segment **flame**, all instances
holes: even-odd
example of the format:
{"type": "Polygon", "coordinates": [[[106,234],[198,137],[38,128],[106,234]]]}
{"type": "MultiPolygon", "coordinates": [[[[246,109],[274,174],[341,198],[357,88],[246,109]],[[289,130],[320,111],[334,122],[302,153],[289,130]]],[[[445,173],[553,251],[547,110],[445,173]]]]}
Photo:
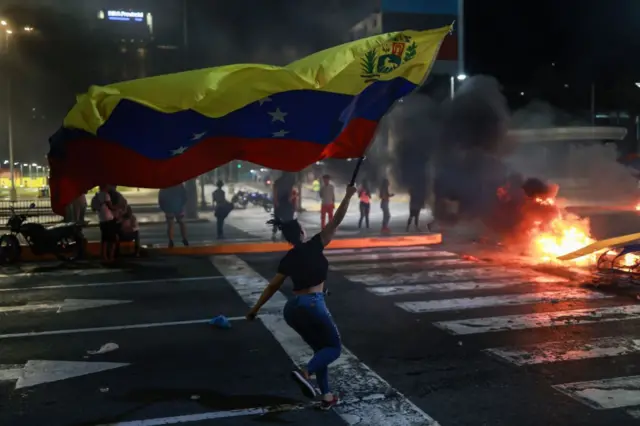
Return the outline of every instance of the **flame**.
{"type": "Polygon", "coordinates": [[[640,201],[639,203],[635,205],[635,209],[636,211],[640,211],[640,201]]]}
{"type": "MultiPolygon", "coordinates": [[[[532,231],[531,254],[542,262],[547,263],[559,263],[556,257],[572,252],[588,245],[595,241],[590,236],[588,224],[577,218],[559,216],[555,218],[544,229],[536,229],[532,231]]],[[[582,257],[571,261],[572,264],[579,266],[587,266],[593,264],[597,259],[597,255],[593,254],[582,257]]]]}
{"type": "Polygon", "coordinates": [[[566,262],[559,261],[557,257],[577,250],[591,244],[595,241],[590,234],[590,227],[588,219],[582,219],[556,206],[555,198],[537,198],[533,201],[540,206],[554,207],[552,216],[546,220],[537,220],[533,222],[534,225],[530,231],[530,255],[544,263],[571,264],[577,266],[587,266],[595,264],[599,254],[593,254],[585,256],[566,262]]]}

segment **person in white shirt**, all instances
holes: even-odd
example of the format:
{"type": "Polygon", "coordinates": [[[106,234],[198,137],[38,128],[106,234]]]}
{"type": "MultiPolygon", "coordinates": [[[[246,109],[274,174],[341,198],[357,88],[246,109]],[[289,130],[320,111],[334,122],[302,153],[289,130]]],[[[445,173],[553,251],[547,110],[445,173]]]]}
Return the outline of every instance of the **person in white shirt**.
{"type": "Polygon", "coordinates": [[[326,223],[331,222],[333,219],[335,207],[335,190],[333,185],[331,184],[329,175],[323,175],[323,183],[320,189],[321,205],[321,226],[324,230],[326,223]]]}
{"type": "Polygon", "coordinates": [[[92,199],[91,208],[97,213],[100,224],[101,236],[101,252],[103,261],[110,262],[114,261],[118,230],[118,226],[113,212],[114,208],[111,202],[111,198],[109,194],[109,185],[101,185],[100,190],[92,199]]]}

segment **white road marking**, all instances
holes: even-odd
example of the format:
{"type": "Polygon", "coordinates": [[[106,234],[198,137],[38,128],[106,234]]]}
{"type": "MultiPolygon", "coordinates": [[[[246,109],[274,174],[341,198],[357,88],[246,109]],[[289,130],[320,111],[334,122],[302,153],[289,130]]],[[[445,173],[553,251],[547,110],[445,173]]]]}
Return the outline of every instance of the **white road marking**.
{"type": "Polygon", "coordinates": [[[398,262],[387,262],[383,261],[380,263],[352,263],[341,265],[331,265],[330,269],[334,271],[362,271],[386,269],[415,268],[424,268],[422,269],[434,268],[446,266],[462,266],[477,265],[478,262],[460,259],[437,259],[433,260],[418,260],[398,262]]]}
{"type": "MultiPolygon", "coordinates": [[[[399,426],[404,425],[436,425],[436,421],[422,411],[399,392],[394,391],[392,396],[382,401],[366,401],[348,406],[337,406],[334,410],[348,424],[399,426]]],[[[348,349],[343,347],[342,355],[330,368],[335,389],[347,400],[363,395],[389,394],[391,386],[356,357],[348,349]]],[[[312,351],[303,341],[284,321],[281,311],[287,300],[283,293],[277,292],[265,306],[266,314],[260,317],[266,328],[273,334],[295,365],[304,365],[312,355],[312,351]]],[[[211,256],[212,262],[248,305],[253,305],[269,282],[237,256],[211,256]]]]}
{"type": "Polygon", "coordinates": [[[19,379],[22,372],[23,366],[19,365],[0,365],[0,382],[5,381],[13,381],[19,379]]]}
{"type": "Polygon", "coordinates": [[[5,306],[0,306],[0,313],[23,312],[31,312],[51,310],[57,310],[57,313],[69,312],[101,307],[112,306],[122,304],[131,303],[131,300],[102,300],[80,299],[65,299],[64,301],[58,302],[32,302],[25,305],[5,306]]]}
{"type": "Polygon", "coordinates": [[[123,272],[123,270],[115,269],[94,268],[80,269],[54,269],[47,271],[38,271],[37,269],[43,266],[28,267],[32,271],[26,271],[23,269],[15,269],[15,272],[9,273],[3,273],[8,272],[5,268],[0,274],[0,279],[3,280],[14,278],[24,278],[33,277],[52,276],[50,277],[62,276],[66,277],[73,276],[82,276],[99,275],[113,273],[123,272]]]}
{"type": "MultiPolygon", "coordinates": [[[[305,404],[288,404],[276,406],[251,408],[235,410],[209,412],[187,415],[139,420],[127,421],[98,425],[99,426],[157,426],[189,423],[220,419],[253,416],[259,416],[269,414],[289,412],[313,408],[317,408],[317,403],[312,402],[305,404]]],[[[373,395],[362,398],[350,400],[341,400],[339,406],[344,410],[359,410],[359,405],[363,403],[370,403],[375,400],[380,400],[382,404],[386,403],[384,395],[373,395]]],[[[357,417],[355,415],[348,424],[353,425],[360,424],[357,417]]],[[[407,423],[399,423],[403,426],[407,423]]],[[[422,424],[414,426],[421,426],[422,424]]]]}
{"type": "Polygon", "coordinates": [[[524,279],[531,279],[536,275],[532,272],[517,269],[501,268],[496,266],[494,267],[484,267],[446,270],[426,270],[413,272],[384,274],[376,274],[346,275],[346,278],[355,282],[359,282],[369,285],[397,285],[409,283],[424,283],[434,281],[462,280],[487,279],[519,278],[524,279]]]}
{"type": "Polygon", "coordinates": [[[607,379],[555,385],[553,387],[557,390],[584,404],[596,409],[612,409],[640,405],[640,376],[627,376],[607,379]]]}
{"type": "Polygon", "coordinates": [[[640,305],[625,305],[620,306],[539,313],[481,318],[460,320],[437,322],[434,325],[453,334],[462,335],[529,329],[558,326],[564,326],[608,322],[635,320],[640,319],[640,305]]]}
{"type": "Polygon", "coordinates": [[[99,426],[158,426],[199,422],[210,420],[263,415],[274,413],[295,411],[307,408],[305,405],[292,405],[285,408],[272,407],[264,408],[252,408],[236,410],[207,412],[195,414],[158,418],[139,420],[127,421],[98,425],[99,426]]]}
{"type": "Polygon", "coordinates": [[[454,310],[462,310],[493,307],[514,306],[529,304],[552,303],[573,300],[595,300],[616,297],[612,295],[579,289],[566,289],[559,291],[553,291],[518,294],[511,294],[495,296],[490,296],[422,301],[400,302],[394,304],[404,310],[413,313],[421,313],[438,312],[454,310]]]}
{"type": "Polygon", "coordinates": [[[426,250],[424,251],[413,251],[393,252],[373,254],[374,253],[345,254],[334,257],[330,255],[326,256],[331,259],[331,263],[339,263],[359,261],[373,261],[386,260],[409,259],[421,260],[422,259],[428,259],[440,257],[453,257],[457,255],[451,252],[443,251],[426,250]]]}
{"type": "Polygon", "coordinates": [[[27,287],[5,288],[0,288],[0,292],[30,291],[39,290],[64,289],[69,288],[96,287],[129,285],[150,284],[177,282],[205,281],[208,280],[224,279],[223,276],[216,275],[216,276],[195,277],[177,278],[162,278],[146,280],[119,281],[115,282],[84,283],[76,284],[48,285],[27,287]]]}
{"type": "Polygon", "coordinates": [[[35,360],[29,360],[23,367],[4,369],[0,369],[0,380],[16,381],[15,389],[27,388],[45,383],[49,383],[114,369],[130,365],[125,363],[91,362],[61,361],[35,360]]]}
{"type": "Polygon", "coordinates": [[[627,410],[627,413],[632,417],[636,419],[640,419],[640,408],[635,408],[637,409],[631,409],[627,410]]]}
{"type": "MultiPolygon", "coordinates": [[[[146,323],[129,325],[98,327],[73,329],[55,330],[36,332],[15,333],[7,334],[0,334],[0,339],[5,339],[31,337],[72,334],[111,331],[151,328],[171,326],[205,324],[210,322],[211,318],[205,319],[151,323],[146,323]]],[[[246,317],[228,317],[228,321],[237,321],[244,320],[246,317]]]]}
{"type": "MultiPolygon", "coordinates": [[[[464,291],[476,291],[499,289],[520,286],[528,286],[533,287],[539,284],[531,281],[521,280],[495,280],[490,282],[472,281],[448,282],[425,284],[419,284],[399,286],[375,286],[366,288],[368,291],[378,296],[393,296],[409,294],[434,293],[464,291]]],[[[558,278],[555,282],[548,281],[549,284],[558,284],[570,281],[563,278],[558,278]]]]}
{"type": "Polygon", "coordinates": [[[597,338],[584,341],[573,340],[548,342],[520,347],[486,348],[487,352],[518,366],[542,364],[575,360],[612,357],[640,353],[640,339],[629,336],[616,336],[612,337],[597,338]]]}

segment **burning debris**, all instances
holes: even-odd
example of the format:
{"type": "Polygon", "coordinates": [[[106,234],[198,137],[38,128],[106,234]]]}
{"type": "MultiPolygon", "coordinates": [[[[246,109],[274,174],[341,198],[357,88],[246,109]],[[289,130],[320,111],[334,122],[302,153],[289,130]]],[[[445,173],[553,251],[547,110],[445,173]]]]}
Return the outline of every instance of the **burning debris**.
{"type": "MultiPolygon", "coordinates": [[[[503,186],[498,187],[496,194],[496,207],[495,212],[487,222],[490,227],[497,231],[507,246],[519,247],[530,256],[542,263],[559,263],[556,257],[568,253],[590,244],[594,241],[590,236],[590,232],[588,219],[582,219],[568,212],[558,205],[556,198],[559,189],[557,185],[546,183],[536,178],[529,178],[523,182],[521,176],[513,174],[503,186]]],[[[595,257],[586,256],[571,262],[575,265],[585,266],[595,264],[595,257]]]]}

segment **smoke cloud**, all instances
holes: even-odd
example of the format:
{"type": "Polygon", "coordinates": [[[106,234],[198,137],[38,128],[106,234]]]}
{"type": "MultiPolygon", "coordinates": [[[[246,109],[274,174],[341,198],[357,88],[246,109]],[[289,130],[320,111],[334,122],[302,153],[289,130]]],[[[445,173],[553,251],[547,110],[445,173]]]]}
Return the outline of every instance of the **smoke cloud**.
{"type": "Polygon", "coordinates": [[[466,218],[488,218],[496,213],[496,190],[509,182],[522,182],[531,177],[540,178],[531,181],[541,186],[550,181],[559,185],[559,197],[565,199],[568,205],[636,202],[637,181],[633,170],[617,162],[619,155],[616,144],[599,141],[546,141],[520,142],[511,130],[580,126],[590,126],[582,119],[562,111],[542,101],[535,101],[523,108],[511,113],[498,81],[490,76],[476,76],[465,81],[452,99],[440,102],[424,94],[414,94],[406,98],[386,117],[385,130],[380,133],[379,139],[386,138],[388,143],[387,163],[384,167],[383,155],[376,156],[373,161],[380,159],[378,170],[392,176],[395,185],[409,191],[424,187],[430,188],[436,199],[446,199],[458,202],[458,211],[466,218]]]}

